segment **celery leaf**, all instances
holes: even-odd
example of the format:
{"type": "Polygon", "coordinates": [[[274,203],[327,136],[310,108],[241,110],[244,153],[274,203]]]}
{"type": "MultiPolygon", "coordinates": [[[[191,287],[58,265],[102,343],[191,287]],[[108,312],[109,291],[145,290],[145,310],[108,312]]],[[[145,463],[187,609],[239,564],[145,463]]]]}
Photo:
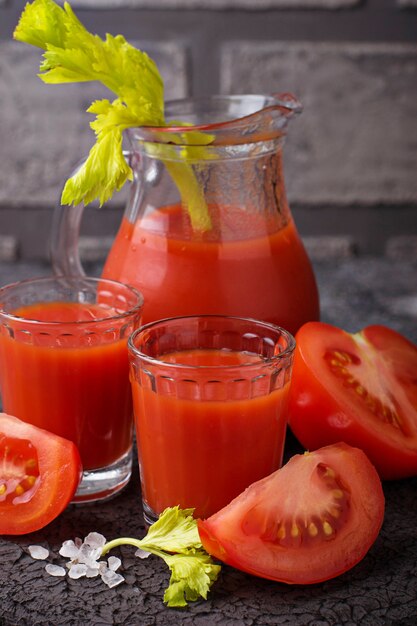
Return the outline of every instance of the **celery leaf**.
{"type": "Polygon", "coordinates": [[[201,597],[206,599],[211,586],[216,579],[221,569],[219,565],[213,564],[209,555],[202,550],[191,553],[184,553],[165,556],[163,558],[171,570],[171,576],[169,585],[164,594],[164,601],[170,606],[174,606],[178,607],[187,605],[187,601],[194,601],[201,597]]]}
{"type": "Polygon", "coordinates": [[[146,536],[142,540],[126,537],[113,540],[102,547],[102,557],[113,548],[123,545],[133,545],[142,551],[149,552],[163,559],[171,571],[171,575],[169,585],[164,594],[164,600],[168,606],[175,607],[186,606],[188,601],[194,601],[201,597],[207,600],[207,594],[220,573],[221,566],[214,563],[211,557],[203,548],[199,537],[197,522],[192,515],[193,509],[181,509],[177,506],[166,509],[155,523],[151,525],[146,536]]]}
{"type": "MultiPolygon", "coordinates": [[[[87,204],[97,197],[101,204],[110,198],[114,190],[119,190],[127,179],[132,179],[132,171],[123,156],[122,133],[126,128],[140,126],[166,126],[164,115],[164,87],[162,78],[154,61],[144,52],[129,44],[122,35],[113,36],[108,33],[104,40],[88,31],[77,17],[67,2],[61,7],[52,0],[34,0],[31,4],[27,4],[14,31],[14,38],[44,50],[39,76],[46,84],[99,81],[118,97],[111,103],[107,100],[95,102],[87,111],[96,114],[96,118],[90,125],[96,134],[96,141],[86,161],[75,175],[65,184],[61,200],[63,204],[87,204]]],[[[193,226],[200,231],[210,227],[210,221],[204,197],[188,160],[189,156],[186,148],[182,155],[183,161],[167,168],[178,188],[183,202],[189,212],[193,226]]],[[[190,141],[199,143],[201,132],[190,141]]],[[[204,158],[204,149],[194,153],[204,158]]],[[[207,143],[212,140],[208,136],[207,143]]]]}
{"type": "Polygon", "coordinates": [[[192,548],[201,548],[201,544],[196,521],[192,515],[194,509],[181,509],[177,506],[168,508],[162,513],[157,521],[151,525],[146,536],[146,545],[155,547],[162,550],[179,553],[185,550],[187,552],[192,548]]]}
{"type": "Polygon", "coordinates": [[[99,196],[101,204],[110,197],[114,189],[120,189],[126,180],[132,178],[132,173],[123,156],[121,134],[124,128],[145,125],[165,126],[164,117],[163,81],[153,60],[145,53],[135,48],[120,35],[116,37],[107,35],[105,40],[88,32],[75,15],[67,2],[61,7],[51,0],[36,0],[26,6],[14,33],[14,38],[46,50],[40,68],[40,78],[47,83],[99,81],[119,97],[112,103],[106,100],[93,103],[87,111],[98,115],[91,125],[96,134],[97,142],[93,147],[86,162],[73,178],[65,186],[62,198],[63,203],[78,203],[82,200],[86,204],[99,196]]]}

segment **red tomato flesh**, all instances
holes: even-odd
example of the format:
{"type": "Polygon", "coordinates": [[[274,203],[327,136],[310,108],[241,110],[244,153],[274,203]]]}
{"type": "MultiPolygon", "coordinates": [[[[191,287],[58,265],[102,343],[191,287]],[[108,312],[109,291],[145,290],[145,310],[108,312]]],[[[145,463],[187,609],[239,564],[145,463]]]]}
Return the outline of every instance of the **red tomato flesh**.
{"type": "Polygon", "coordinates": [[[44,527],[61,513],[71,500],[78,486],[82,471],[80,458],[77,448],[72,442],[34,426],[30,425],[4,413],[0,413],[0,534],[11,534],[15,535],[29,533],[44,527]]]}
{"type": "Polygon", "coordinates": [[[310,450],[341,441],[362,448],[375,466],[383,479],[395,479],[417,475],[417,347],[395,331],[383,326],[370,326],[355,334],[350,334],[342,330],[324,323],[312,322],[304,325],[297,334],[289,408],[289,421],[292,431],[303,446],[310,450]]]}
{"type": "Polygon", "coordinates": [[[211,555],[236,568],[257,576],[286,583],[303,584],[317,583],[342,574],[361,560],[375,541],[383,521],[384,509],[384,496],[378,474],[364,453],[360,450],[341,443],[309,453],[293,456],[286,465],[271,475],[253,484],[224,508],[206,520],[198,520],[199,533],[203,546],[211,555]]]}

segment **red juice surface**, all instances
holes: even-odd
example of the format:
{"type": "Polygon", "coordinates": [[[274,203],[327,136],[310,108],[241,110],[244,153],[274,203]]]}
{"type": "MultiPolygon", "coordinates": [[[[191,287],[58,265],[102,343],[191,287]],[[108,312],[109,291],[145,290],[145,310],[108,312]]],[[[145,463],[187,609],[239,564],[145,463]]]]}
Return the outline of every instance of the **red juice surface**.
{"type": "Polygon", "coordinates": [[[168,390],[163,380],[158,390],[158,367],[152,369],[156,377],[157,392],[145,381],[142,387],[136,379],[132,381],[134,409],[138,438],[138,450],[144,501],[158,514],[168,506],[195,507],[197,517],[207,517],[227,504],[253,482],[273,472],[281,465],[287,418],[288,383],[282,388],[268,393],[269,379],[265,383],[265,395],[247,398],[249,381],[265,370],[261,357],[239,352],[227,352],[219,350],[193,350],[165,355],[163,362],[205,366],[236,366],[223,375],[216,369],[211,377],[204,367],[204,374],[197,369],[190,375],[190,369],[184,375],[172,373],[177,383],[168,390]],[[248,378],[247,384],[230,386],[230,380],[248,378]],[[260,366],[250,373],[241,364],[247,362],[260,366]],[[207,381],[211,379],[221,380],[223,384],[214,384],[207,392],[207,381]],[[180,378],[187,380],[181,384],[180,378]],[[186,385],[186,391],[180,385],[186,385]]]}
{"type": "Polygon", "coordinates": [[[143,293],[145,301],[143,319],[144,323],[168,317],[198,314],[222,314],[244,316],[278,324],[293,333],[305,322],[320,317],[316,283],[308,258],[292,220],[279,230],[268,227],[262,217],[227,207],[218,209],[221,214],[220,226],[212,232],[204,233],[200,239],[187,232],[179,205],[157,210],[133,224],[124,218],[105,266],[103,277],[116,279],[135,286],[143,293]]]}
{"type": "Polygon", "coordinates": [[[115,340],[110,329],[119,327],[124,322],[111,320],[93,322],[116,313],[112,309],[98,305],[74,303],[53,302],[27,306],[14,311],[14,315],[43,322],[31,328],[31,336],[17,328],[23,328],[23,322],[11,322],[15,327],[15,339],[3,332],[0,336],[0,376],[3,405],[5,411],[23,420],[74,441],[79,449],[84,470],[104,467],[114,462],[128,451],[131,443],[132,411],[128,372],[127,339],[115,340]],[[70,322],[91,322],[87,329],[96,333],[88,335],[84,334],[70,322]],[[51,329],[51,321],[63,322],[59,330],[51,329]],[[109,330],[107,338],[103,339],[102,332],[109,330]]]}

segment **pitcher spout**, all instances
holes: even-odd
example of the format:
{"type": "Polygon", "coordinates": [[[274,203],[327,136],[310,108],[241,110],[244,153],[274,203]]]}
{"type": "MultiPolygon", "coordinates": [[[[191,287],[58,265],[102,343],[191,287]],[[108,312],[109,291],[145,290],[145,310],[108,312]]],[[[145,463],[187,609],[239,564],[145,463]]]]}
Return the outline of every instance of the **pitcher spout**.
{"type": "Polygon", "coordinates": [[[263,141],[284,136],[290,119],[302,111],[302,106],[298,99],[290,92],[270,95],[252,94],[226,96],[220,95],[203,98],[195,98],[188,100],[174,100],[167,103],[165,113],[167,123],[166,127],[144,127],[127,129],[127,134],[133,147],[138,142],[145,142],[194,146],[222,146],[263,141]]]}

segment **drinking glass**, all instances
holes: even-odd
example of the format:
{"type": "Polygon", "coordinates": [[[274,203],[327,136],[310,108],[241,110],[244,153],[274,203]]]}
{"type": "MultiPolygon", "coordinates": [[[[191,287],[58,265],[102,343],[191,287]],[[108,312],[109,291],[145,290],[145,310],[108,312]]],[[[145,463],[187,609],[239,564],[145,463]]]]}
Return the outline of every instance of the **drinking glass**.
{"type": "Polygon", "coordinates": [[[166,507],[178,505],[183,508],[195,507],[195,516],[206,518],[227,504],[252,483],[268,475],[281,466],[287,419],[287,403],[295,341],[289,332],[273,324],[240,317],[201,315],[167,319],[148,324],[135,331],[128,342],[144,514],[146,523],[152,523],[166,507]]]}
{"type": "Polygon", "coordinates": [[[78,446],[83,466],[83,476],[73,501],[79,502],[103,499],[116,493],[130,480],[132,460],[132,408],[128,369],[127,338],[140,325],[143,297],[137,290],[116,281],[84,277],[61,276],[26,280],[0,288],[0,390],[4,410],[22,420],[71,440],[78,446]]]}

